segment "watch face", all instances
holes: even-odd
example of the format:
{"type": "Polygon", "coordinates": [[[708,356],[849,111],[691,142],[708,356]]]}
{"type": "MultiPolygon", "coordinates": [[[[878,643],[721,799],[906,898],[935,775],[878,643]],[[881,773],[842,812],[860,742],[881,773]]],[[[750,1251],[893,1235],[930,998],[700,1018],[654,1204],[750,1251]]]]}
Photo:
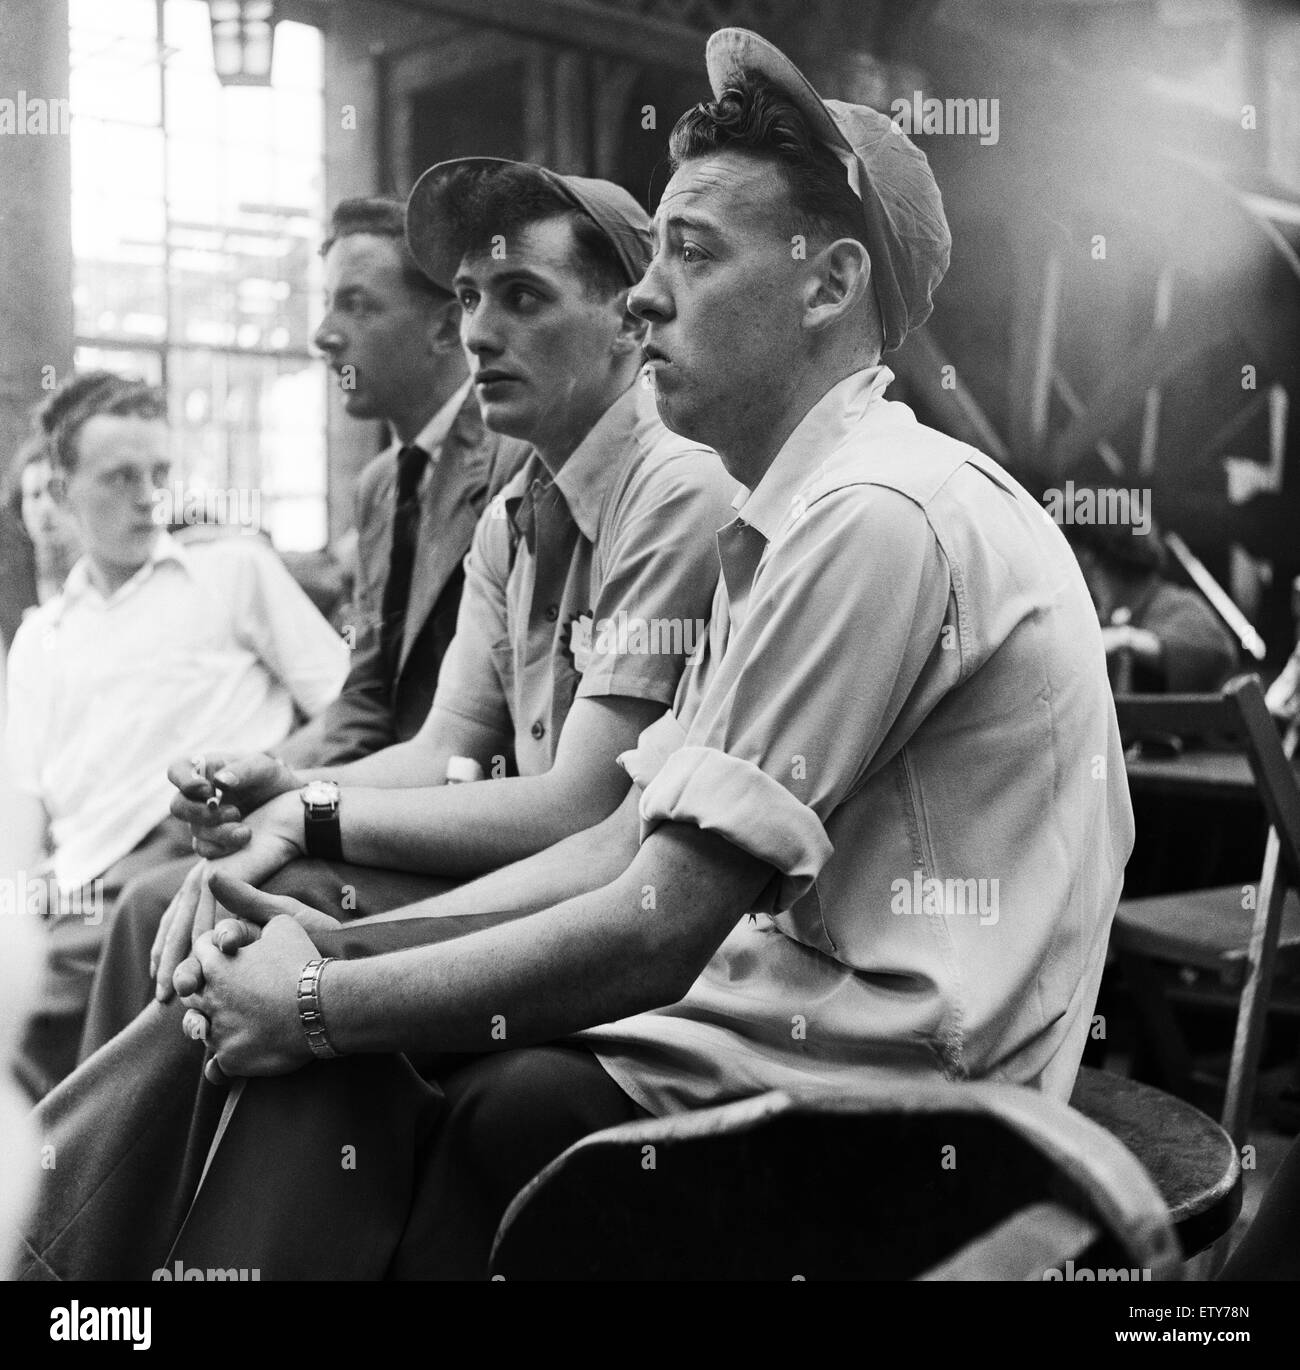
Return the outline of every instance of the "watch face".
{"type": "Polygon", "coordinates": [[[331,806],[337,802],[338,794],[338,787],[335,782],[319,780],[314,780],[307,783],[300,792],[303,803],[309,806],[331,806]]]}

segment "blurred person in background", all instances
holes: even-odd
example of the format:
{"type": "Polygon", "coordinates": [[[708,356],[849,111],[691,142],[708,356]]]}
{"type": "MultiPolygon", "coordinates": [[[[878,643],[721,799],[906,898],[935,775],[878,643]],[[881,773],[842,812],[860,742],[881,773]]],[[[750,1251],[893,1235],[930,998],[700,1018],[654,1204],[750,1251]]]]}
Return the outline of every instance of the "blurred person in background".
{"type": "Polygon", "coordinates": [[[81,541],[73,514],[57,499],[55,472],[46,440],[42,434],[35,434],[20,450],[15,464],[18,469],[18,489],[22,522],[34,549],[37,603],[43,604],[60,592],[70,570],[81,554],[81,541]]]}
{"type": "Polygon", "coordinates": [[[59,593],[26,616],[9,652],[0,866],[14,871],[24,910],[45,913],[48,933],[44,982],[22,1048],[17,1074],[34,1099],[40,1097],[74,1065],[88,993],[103,937],[105,910],[128,878],[158,860],[189,848],[188,833],[170,817],[166,763],[180,751],[196,755],[255,736],[272,748],[289,736],[297,710],[314,717],[336,697],[347,671],[348,651],[260,538],[238,537],[183,547],[155,519],[155,493],[170,480],[165,396],[145,383],[98,370],[70,379],[49,397],[36,416],[54,471],[47,488],[76,526],[85,549],[59,593]]]}
{"type": "MultiPolygon", "coordinates": [[[[1198,593],[1164,579],[1165,555],[1158,531],[1152,524],[1145,533],[1126,523],[1065,524],[1063,530],[1073,547],[1099,616],[1112,686],[1118,693],[1215,692],[1238,669],[1238,659],[1234,641],[1211,607],[1198,593]]],[[[1097,507],[1105,506],[1105,492],[1098,492],[1097,507]]]]}
{"type": "Polygon", "coordinates": [[[22,520],[22,494],[18,478],[26,451],[26,443],[17,454],[0,497],[0,659],[7,655],[25,611],[38,602],[36,578],[35,552],[22,520]]]}

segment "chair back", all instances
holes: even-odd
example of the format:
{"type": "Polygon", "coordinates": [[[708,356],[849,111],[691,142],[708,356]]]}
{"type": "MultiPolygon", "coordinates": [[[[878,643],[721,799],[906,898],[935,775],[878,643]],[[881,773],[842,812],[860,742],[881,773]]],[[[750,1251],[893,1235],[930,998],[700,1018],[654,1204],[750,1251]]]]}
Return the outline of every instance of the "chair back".
{"type": "Polygon", "coordinates": [[[1251,1110],[1287,890],[1300,887],[1300,785],[1291,758],[1295,750],[1297,731],[1293,725],[1284,743],[1266,707],[1259,678],[1253,674],[1235,677],[1216,695],[1120,695],[1114,700],[1122,735],[1140,737],[1212,738],[1232,745],[1246,756],[1270,827],[1258,889],[1246,971],[1236,1027],[1222,1122],[1238,1145],[1244,1144],[1251,1110]]]}
{"type": "Polygon", "coordinates": [[[507,1279],[717,1280],[722,1279],[1076,1279],[1156,1280],[1178,1277],[1180,1255],[1167,1207],[1146,1173],[1119,1140],[1062,1104],[1017,1085],[910,1080],[866,1087],[860,1095],[778,1091],[713,1108],[608,1129],[574,1144],[520,1192],[502,1220],[492,1255],[492,1272],[507,1279]]]}

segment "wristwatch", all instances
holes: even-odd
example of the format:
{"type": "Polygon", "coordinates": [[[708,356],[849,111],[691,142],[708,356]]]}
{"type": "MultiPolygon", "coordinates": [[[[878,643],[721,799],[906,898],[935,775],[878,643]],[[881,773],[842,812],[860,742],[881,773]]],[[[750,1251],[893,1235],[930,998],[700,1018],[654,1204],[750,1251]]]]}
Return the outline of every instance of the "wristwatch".
{"type": "Polygon", "coordinates": [[[304,813],[304,848],[307,855],[341,862],[343,858],[339,815],[340,801],[340,787],[335,781],[315,780],[308,783],[299,791],[304,813]]]}

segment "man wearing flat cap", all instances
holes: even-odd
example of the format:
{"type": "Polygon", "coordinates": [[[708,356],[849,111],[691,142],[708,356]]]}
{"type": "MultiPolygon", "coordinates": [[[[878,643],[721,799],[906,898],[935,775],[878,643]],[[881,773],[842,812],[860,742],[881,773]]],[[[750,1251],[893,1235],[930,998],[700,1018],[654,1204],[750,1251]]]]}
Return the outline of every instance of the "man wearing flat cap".
{"type": "Polygon", "coordinates": [[[214,911],[203,881],[213,868],[355,917],[402,905],[535,852],[602,820],[620,804],[630,782],[614,760],[671,701],[687,657],[707,621],[717,565],[712,542],[736,489],[713,453],[663,427],[648,387],[637,384],[642,326],[623,305],[650,258],[649,217],[625,190],[607,181],[557,175],[544,168],[486,157],[437,164],[420,179],[407,206],[407,237],[413,256],[429,279],[457,296],[472,382],[487,428],[531,443],[531,455],[479,522],[466,563],[461,605],[427,719],[415,738],[344,767],[299,776],[267,757],[216,758],[198,778],[178,764],[173,812],[193,824],[200,851],[216,863],[195,869],[157,937],[154,966],[160,998],[169,996],[173,971],[214,911]],[[304,821],[303,780],[339,784],[329,824],[304,821]],[[471,758],[494,783],[448,786],[442,783],[452,756],[471,758]],[[224,776],[223,809],[207,808],[216,770],[224,776]]]}
{"type": "Polygon", "coordinates": [[[939,195],[922,155],[879,114],[818,97],[778,50],[741,29],[713,36],[706,55],[715,98],[681,118],[670,141],[673,172],[657,210],[655,256],[628,304],[644,322],[659,411],[670,428],[713,446],[746,490],[717,539],[720,577],[706,644],[685,672],[674,703],[621,759],[635,789],[605,824],[463,890],[478,906],[526,914],[511,924],[363,960],[311,932],[312,912],[217,879],[220,902],[234,913],[178,972],[231,1075],[289,1075],[249,1081],[174,1249],[190,1264],[255,1257],[279,1276],[485,1277],[493,1232],[518,1189],[568,1145],[598,1128],[794,1086],[842,1093],[905,1077],[1001,1078],[1068,1098],[1087,1033],[1133,826],[1098,624],[1073,556],[1045,512],[992,460],[928,428],[882,394],[891,378],[879,355],[926,319],[950,246],[939,195]],[[321,975],[320,1019],[342,1061],[312,1062],[288,989],[322,943],[344,952],[321,975]],[[310,1136],[314,1155],[276,1163],[277,1211],[260,1210],[251,1236],[237,1176],[290,1153],[289,1135],[310,1136]],[[371,1169],[362,1184],[339,1184],[326,1165],[362,1128],[371,1169]],[[473,1054],[469,1066],[429,1073],[437,1090],[410,1068],[426,1052],[473,1054]],[[328,1234],[344,1224],[347,1252],[328,1234]]]}

